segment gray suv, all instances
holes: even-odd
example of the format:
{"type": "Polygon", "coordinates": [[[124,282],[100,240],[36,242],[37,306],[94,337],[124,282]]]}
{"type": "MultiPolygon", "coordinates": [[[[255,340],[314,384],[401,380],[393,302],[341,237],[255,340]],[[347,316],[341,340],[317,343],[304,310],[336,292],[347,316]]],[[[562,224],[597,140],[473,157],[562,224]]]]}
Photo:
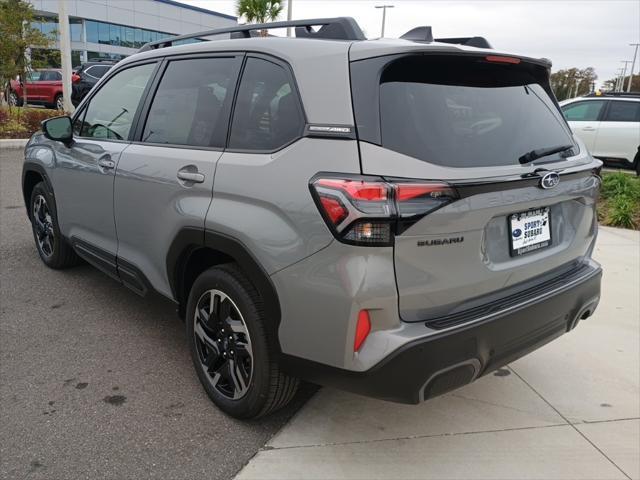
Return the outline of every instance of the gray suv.
{"type": "Polygon", "coordinates": [[[601,267],[591,259],[597,232],[595,208],[601,167],[567,126],[549,85],[550,61],[495,52],[482,37],[433,39],[430,27],[418,27],[399,39],[367,40],[352,18],[336,18],[274,23],[214,30],[152,43],[113,67],[70,116],[48,119],[26,146],[22,186],[37,249],[42,261],[51,268],[67,268],[83,259],[142,296],[155,292],[174,301],[184,322],[196,373],[214,403],[233,417],[252,418],[271,413],[291,400],[301,379],[391,401],[417,403],[462,386],[566,333],[594,312],[600,297],[601,267]],[[295,27],[297,38],[255,35],[261,29],[295,27]]]}

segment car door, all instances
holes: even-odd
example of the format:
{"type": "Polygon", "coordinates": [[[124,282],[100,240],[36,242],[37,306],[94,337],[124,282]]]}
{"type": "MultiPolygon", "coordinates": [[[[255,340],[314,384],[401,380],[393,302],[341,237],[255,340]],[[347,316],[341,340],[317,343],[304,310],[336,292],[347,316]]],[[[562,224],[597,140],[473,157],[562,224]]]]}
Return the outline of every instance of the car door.
{"type": "Polygon", "coordinates": [[[225,145],[232,101],[243,54],[223,54],[223,55],[175,57],[165,62],[146,102],[143,117],[147,119],[139,124],[135,142],[124,151],[116,170],[114,206],[118,241],[118,269],[122,280],[135,290],[144,293],[148,285],[168,297],[172,296],[167,269],[167,256],[177,233],[186,228],[204,230],[204,220],[211,202],[213,182],[216,165],[225,145]]]}
{"type": "Polygon", "coordinates": [[[600,157],[611,159],[622,160],[632,163],[640,145],[640,101],[624,100],[615,100],[611,99],[600,124],[595,149],[600,157]]]}
{"type": "Polygon", "coordinates": [[[32,71],[27,74],[26,78],[26,82],[23,83],[26,87],[27,102],[37,102],[42,100],[42,94],[41,79],[45,72],[43,71],[32,71]]]}
{"type": "Polygon", "coordinates": [[[56,147],[57,166],[54,170],[56,190],[55,194],[59,220],[62,232],[72,243],[80,255],[112,276],[117,276],[115,260],[117,241],[113,210],[114,172],[122,153],[129,144],[129,139],[143,95],[157,65],[153,62],[125,67],[110,77],[92,97],[88,103],[74,118],[74,142],[68,147],[57,142],[56,147]]]}
{"type": "Polygon", "coordinates": [[[39,101],[50,103],[54,103],[55,99],[55,95],[57,91],[60,91],[62,79],[62,76],[60,72],[53,70],[42,71],[42,74],[38,83],[39,101]]]}
{"type": "Polygon", "coordinates": [[[596,149],[596,145],[601,114],[606,103],[605,100],[598,99],[596,100],[587,100],[575,102],[562,106],[562,111],[572,130],[585,144],[590,152],[597,157],[596,149]]]}

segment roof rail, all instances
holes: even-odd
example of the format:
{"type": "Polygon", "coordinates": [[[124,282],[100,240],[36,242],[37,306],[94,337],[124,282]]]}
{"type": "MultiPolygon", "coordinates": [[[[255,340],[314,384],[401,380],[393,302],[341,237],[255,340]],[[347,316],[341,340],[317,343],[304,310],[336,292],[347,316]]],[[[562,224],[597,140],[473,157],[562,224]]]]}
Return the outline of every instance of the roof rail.
{"type": "Polygon", "coordinates": [[[640,98],[640,92],[632,92],[610,91],[601,91],[597,90],[599,91],[589,93],[584,97],[619,97],[636,98],[640,98]]]}
{"type": "Polygon", "coordinates": [[[356,21],[350,17],[337,17],[335,18],[326,18],[275,22],[260,24],[241,25],[191,33],[168,38],[148,43],[141,47],[139,52],[172,46],[177,42],[184,40],[195,39],[214,35],[229,34],[233,38],[250,38],[254,31],[280,28],[295,27],[296,37],[344,40],[367,40],[356,21]],[[311,27],[321,27],[316,31],[311,27]]]}

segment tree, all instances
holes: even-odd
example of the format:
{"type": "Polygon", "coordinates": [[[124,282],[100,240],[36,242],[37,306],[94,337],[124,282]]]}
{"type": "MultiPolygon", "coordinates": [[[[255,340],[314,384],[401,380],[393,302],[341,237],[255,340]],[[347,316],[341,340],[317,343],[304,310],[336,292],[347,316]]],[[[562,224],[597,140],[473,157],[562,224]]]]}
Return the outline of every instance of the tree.
{"type": "MultiPolygon", "coordinates": [[[[606,80],[603,84],[602,91],[614,91],[618,77],[612,79],[606,80]]],[[[636,74],[632,77],[631,92],[640,92],[640,75],[636,74]]],[[[624,79],[623,86],[622,90],[626,92],[629,79],[628,74],[624,79]]]]}
{"type": "MultiPolygon", "coordinates": [[[[31,23],[34,19],[34,13],[32,5],[23,0],[0,0],[0,87],[6,99],[10,85],[10,81],[18,76],[23,80],[34,66],[27,56],[28,52],[31,47],[47,48],[52,44],[53,38],[46,36],[39,30],[33,27],[31,23]]],[[[26,98],[26,88],[23,94],[26,98]]]]}
{"type": "MultiPolygon", "coordinates": [[[[277,19],[284,7],[284,0],[238,0],[236,7],[237,16],[244,17],[250,23],[265,23],[277,19]]],[[[265,36],[268,34],[266,30],[261,30],[261,36],[265,36]]]]}
{"type": "Polygon", "coordinates": [[[551,74],[550,78],[551,86],[555,95],[559,101],[587,94],[592,90],[595,80],[598,78],[592,66],[584,69],[573,68],[560,70],[551,74]]]}

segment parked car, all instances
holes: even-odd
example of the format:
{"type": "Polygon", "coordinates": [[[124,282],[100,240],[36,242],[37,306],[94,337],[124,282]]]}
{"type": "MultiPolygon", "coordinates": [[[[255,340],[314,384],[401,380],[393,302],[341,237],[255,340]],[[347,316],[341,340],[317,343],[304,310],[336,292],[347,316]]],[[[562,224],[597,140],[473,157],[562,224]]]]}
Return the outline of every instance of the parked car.
{"type": "Polygon", "coordinates": [[[75,265],[81,257],[142,296],[154,291],[172,300],[186,324],[186,336],[197,375],[216,406],[238,418],[255,418],[280,408],[291,399],[301,379],[392,401],[415,404],[473,381],[560,336],[594,313],[600,297],[601,268],[591,257],[597,235],[596,203],[601,165],[572,134],[551,92],[548,61],[496,52],[481,37],[432,40],[430,28],[419,28],[398,39],[367,40],[353,18],[340,18],[239,26],[218,31],[238,37],[176,46],[170,40],[151,43],[110,70],[73,115],[49,119],[26,146],[22,186],[37,251],[44,264],[57,270],[75,265]],[[251,30],[295,26],[298,39],[275,37],[241,38],[251,30]]]}
{"type": "Polygon", "coordinates": [[[608,165],[627,168],[633,168],[640,176],[640,93],[607,93],[566,100],[560,103],[564,115],[575,134],[581,138],[593,156],[602,160],[608,165]]]}
{"type": "MultiPolygon", "coordinates": [[[[43,105],[49,108],[63,110],[62,77],[62,72],[58,69],[43,69],[41,70],[35,70],[29,73],[26,81],[27,99],[27,103],[32,104],[43,105]]],[[[25,103],[24,92],[24,82],[18,79],[15,79],[10,81],[10,89],[8,99],[9,105],[20,106],[25,103]]]]}
{"type": "Polygon", "coordinates": [[[115,63],[112,61],[103,60],[101,61],[93,61],[82,64],[72,76],[72,93],[71,100],[74,106],[78,106],[82,100],[98,81],[101,77],[102,78],[115,63]]]}

